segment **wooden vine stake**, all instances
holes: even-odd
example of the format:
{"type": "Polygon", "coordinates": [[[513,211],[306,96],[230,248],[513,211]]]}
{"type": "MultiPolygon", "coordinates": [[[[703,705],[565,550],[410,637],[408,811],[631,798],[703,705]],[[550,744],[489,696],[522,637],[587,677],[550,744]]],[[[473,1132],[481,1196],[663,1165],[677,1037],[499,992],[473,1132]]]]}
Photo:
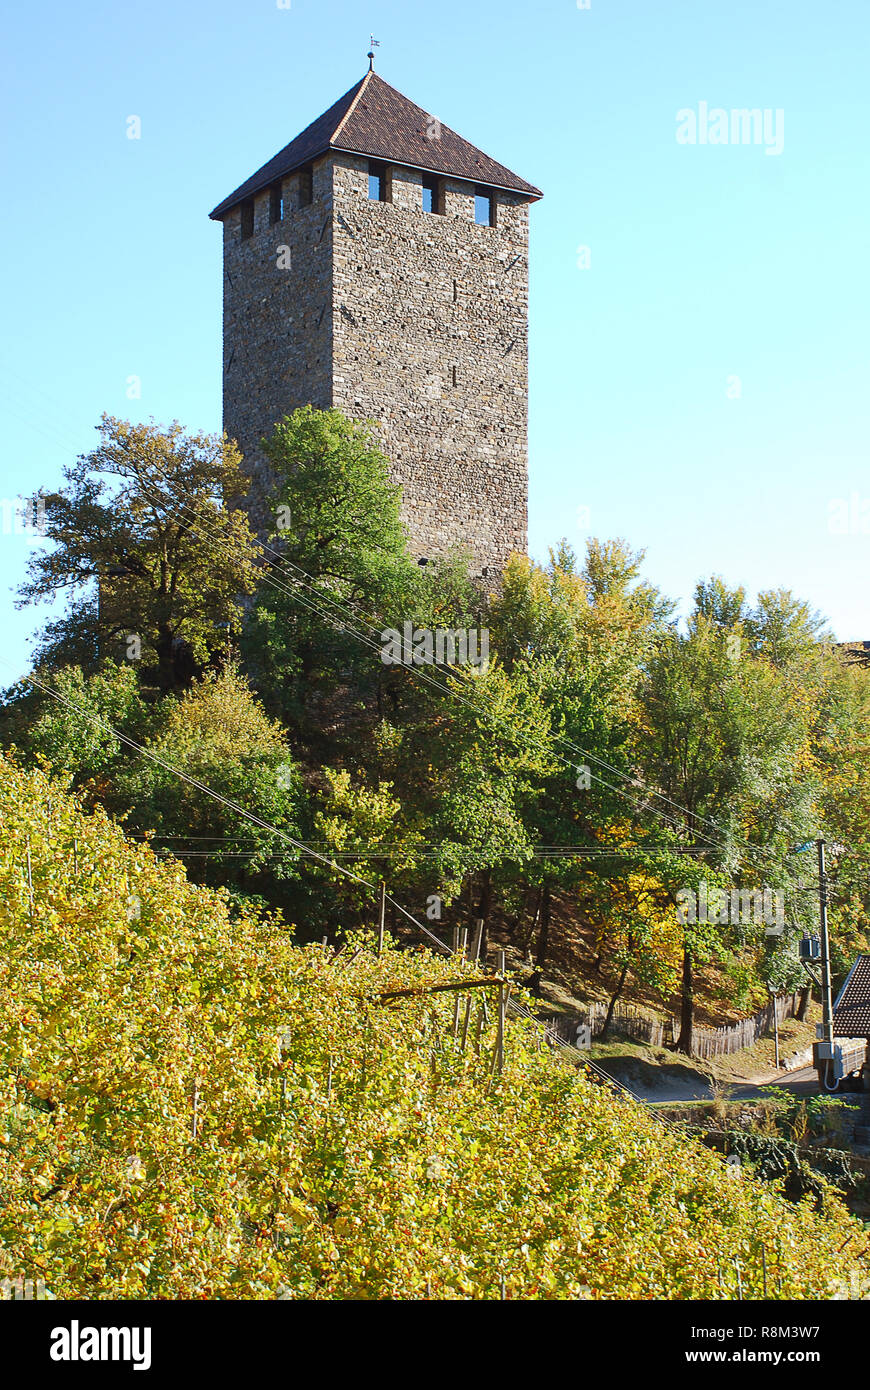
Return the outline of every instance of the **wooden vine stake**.
{"type": "Polygon", "coordinates": [[[378,957],[382,956],[385,924],[386,894],[386,889],[385,880],[379,881],[378,898],[378,938],[377,953],[378,957]]]}
{"type": "Polygon", "coordinates": [[[198,1106],[200,1093],[198,1083],[194,1083],[193,1094],[192,1134],[192,1139],[196,1142],[198,1130],[198,1106]]]}
{"type": "Polygon", "coordinates": [[[29,918],[31,930],[33,927],[33,922],[34,902],[32,876],[31,849],[30,837],[28,835],[26,843],[26,855],[29,907],[29,918]]]}
{"type": "Polygon", "coordinates": [[[485,1001],[482,1001],[481,1005],[478,1011],[474,1045],[475,1054],[479,1057],[480,1053],[481,1038],[484,1025],[485,1013],[485,1001]]]}
{"type": "Polygon", "coordinates": [[[504,1044],[506,1009],[507,1001],[505,975],[505,953],[502,949],[497,954],[497,968],[499,976],[497,1032],[496,1050],[498,1075],[502,1073],[504,1065],[504,1044]]]}
{"type": "Polygon", "coordinates": [[[474,931],[472,939],[471,956],[471,960],[475,963],[479,960],[484,922],[482,918],[476,918],[474,921],[474,931]]]}

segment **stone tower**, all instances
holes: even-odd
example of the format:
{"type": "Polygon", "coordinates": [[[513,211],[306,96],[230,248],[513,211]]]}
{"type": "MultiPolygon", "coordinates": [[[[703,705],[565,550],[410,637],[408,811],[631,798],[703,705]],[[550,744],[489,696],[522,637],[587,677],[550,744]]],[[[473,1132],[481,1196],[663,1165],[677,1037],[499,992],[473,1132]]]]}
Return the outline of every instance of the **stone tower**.
{"type": "Polygon", "coordinates": [[[393,477],[403,487],[403,515],[416,555],[434,558],[456,543],[471,549],[476,573],[500,571],[512,550],[525,551],[527,523],[527,378],[528,206],[541,192],[471,145],[370,71],[352,89],[210,213],[224,227],[224,429],[239,443],[253,479],[250,510],[262,522],[266,463],[258,444],[281,416],[307,403],[378,421],[393,477]]]}

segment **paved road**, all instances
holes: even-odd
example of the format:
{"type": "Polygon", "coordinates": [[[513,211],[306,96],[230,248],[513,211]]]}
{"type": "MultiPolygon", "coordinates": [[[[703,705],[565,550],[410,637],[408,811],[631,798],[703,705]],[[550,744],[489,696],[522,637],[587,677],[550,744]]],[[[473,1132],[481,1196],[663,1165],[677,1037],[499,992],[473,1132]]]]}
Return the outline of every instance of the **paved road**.
{"type": "Polygon", "coordinates": [[[729,1087],[728,1094],[731,1099],[755,1099],[763,1096],[767,1088],[774,1087],[789,1091],[798,1097],[810,1096],[819,1094],[818,1078],[814,1069],[809,1067],[798,1071],[782,1072],[762,1082],[739,1084],[729,1087]]]}
{"type": "MultiPolygon", "coordinates": [[[[818,1080],[814,1068],[803,1069],[777,1073],[752,1082],[738,1082],[728,1086],[725,1093],[729,1100],[748,1100],[761,1098],[770,1087],[791,1091],[795,1096],[808,1097],[819,1094],[818,1080]]],[[[646,1088],[633,1079],[625,1084],[640,1098],[653,1105],[670,1105],[712,1098],[712,1088],[699,1077],[698,1081],[662,1077],[660,1083],[646,1088]]]]}

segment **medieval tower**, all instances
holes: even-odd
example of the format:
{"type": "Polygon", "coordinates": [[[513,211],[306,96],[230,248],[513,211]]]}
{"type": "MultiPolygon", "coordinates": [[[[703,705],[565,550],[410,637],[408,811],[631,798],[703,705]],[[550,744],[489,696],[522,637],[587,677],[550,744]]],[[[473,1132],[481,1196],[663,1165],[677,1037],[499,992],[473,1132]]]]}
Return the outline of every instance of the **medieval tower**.
{"type": "Polygon", "coordinates": [[[370,69],[359,83],[214,209],[210,216],[224,223],[224,429],[238,442],[252,477],[251,512],[261,520],[267,468],[258,442],[283,415],[307,403],[378,421],[393,477],[403,488],[403,515],[416,555],[434,558],[456,544],[471,550],[476,573],[500,571],[511,551],[527,549],[527,380],[528,206],[542,194],[414,104],[370,69]]]}

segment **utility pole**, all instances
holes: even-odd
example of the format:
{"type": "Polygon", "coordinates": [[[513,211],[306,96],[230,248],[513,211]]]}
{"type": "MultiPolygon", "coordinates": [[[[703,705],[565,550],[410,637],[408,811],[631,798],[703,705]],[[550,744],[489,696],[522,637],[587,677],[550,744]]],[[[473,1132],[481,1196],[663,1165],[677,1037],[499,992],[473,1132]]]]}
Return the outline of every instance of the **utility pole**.
{"type": "Polygon", "coordinates": [[[834,1033],[830,949],[827,910],[827,882],[825,856],[825,840],[819,839],[817,843],[819,883],[821,962],[823,1020],[824,1039],[833,1049],[834,1033]]]}
{"type": "Polygon", "coordinates": [[[780,1055],[778,1022],[777,1007],[777,992],[773,986],[768,985],[773,1016],[773,1023],[775,1046],[775,1065],[778,1072],[781,1060],[780,1055]]]}
{"type": "MultiPolygon", "coordinates": [[[[802,963],[813,981],[820,989],[823,1013],[823,1020],[818,1040],[813,1046],[813,1063],[818,1075],[822,1091],[836,1090],[838,1085],[830,1086],[827,1081],[837,1057],[834,1039],[834,1016],[831,981],[832,977],[827,908],[828,894],[826,864],[826,841],[821,836],[817,841],[820,936],[817,940],[809,936],[801,942],[800,951],[802,963]],[[816,975],[810,963],[818,961],[822,977],[816,975]]],[[[814,843],[809,840],[791,849],[790,853],[808,852],[814,843]]],[[[835,844],[831,846],[834,853],[842,853],[843,846],[835,844]]]]}

